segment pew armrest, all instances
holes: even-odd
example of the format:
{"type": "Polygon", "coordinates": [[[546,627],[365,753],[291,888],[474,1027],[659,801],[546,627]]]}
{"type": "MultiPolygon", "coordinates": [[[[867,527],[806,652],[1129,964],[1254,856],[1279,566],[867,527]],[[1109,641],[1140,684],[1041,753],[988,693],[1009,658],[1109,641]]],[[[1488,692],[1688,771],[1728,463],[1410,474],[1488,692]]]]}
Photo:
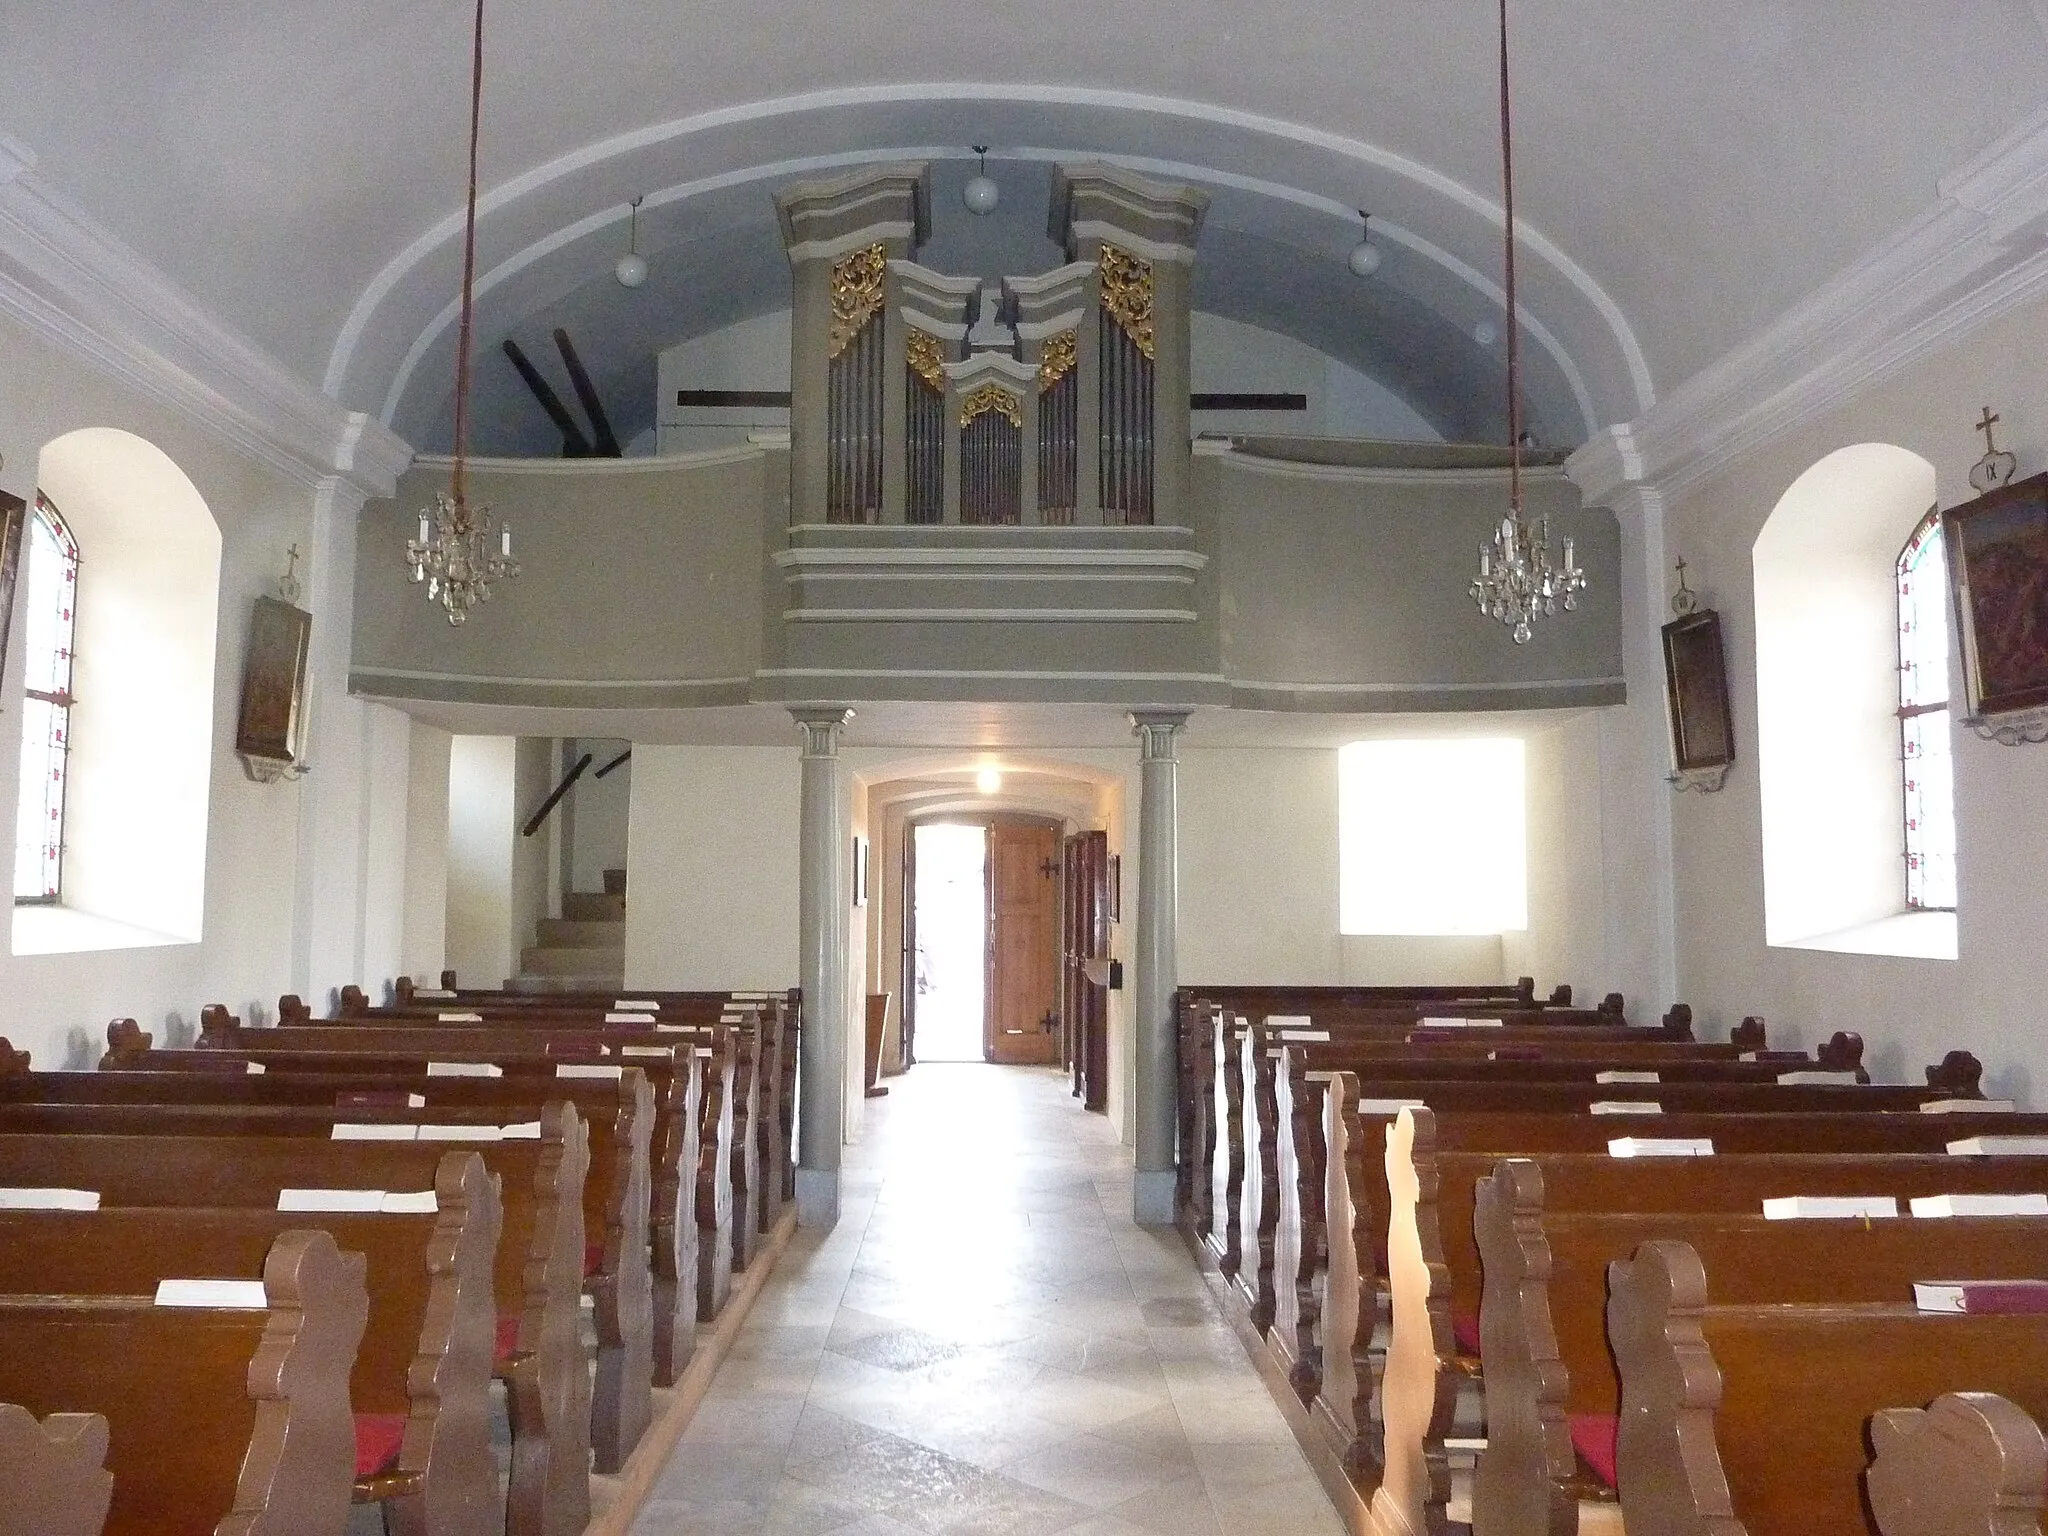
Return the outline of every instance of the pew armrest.
{"type": "Polygon", "coordinates": [[[9,1503],[21,1512],[34,1511],[35,1529],[46,1536],[99,1536],[111,1505],[113,1478],[104,1466],[110,1437],[107,1420],[99,1414],[55,1413],[40,1422],[26,1410],[12,1403],[0,1403],[0,1487],[5,1489],[9,1503]]]}
{"type": "Polygon", "coordinates": [[[2032,1417],[2004,1397],[1989,1393],[1963,1392],[1943,1395],[1926,1408],[1891,1408],[1874,1414],[1869,1432],[1875,1454],[1865,1478],[1870,1504],[1881,1536],[1942,1536],[1967,1531],[1988,1536],[2016,1536],[2037,1531],[2048,1493],[2048,1443],[2032,1417]]]}

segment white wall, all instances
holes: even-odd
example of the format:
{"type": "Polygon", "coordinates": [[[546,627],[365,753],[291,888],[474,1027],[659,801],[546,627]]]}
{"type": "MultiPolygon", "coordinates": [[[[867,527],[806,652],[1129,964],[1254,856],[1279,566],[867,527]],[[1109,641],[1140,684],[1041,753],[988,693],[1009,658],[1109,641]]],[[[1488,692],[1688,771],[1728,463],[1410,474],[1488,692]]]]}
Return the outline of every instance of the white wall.
{"type": "Polygon", "coordinates": [[[409,735],[402,942],[399,967],[404,973],[434,985],[446,962],[450,829],[450,780],[453,737],[447,731],[413,721],[409,735]]]}
{"type": "Polygon", "coordinates": [[[657,359],[656,451],[667,455],[744,442],[750,429],[786,429],[790,421],[788,407],[683,407],[676,404],[679,389],[786,391],[790,388],[791,313],[785,310],[759,316],[662,350],[657,359]]]}
{"type": "Polygon", "coordinates": [[[570,837],[569,889],[581,892],[601,892],[605,870],[627,868],[628,836],[633,765],[630,760],[599,780],[594,775],[628,749],[631,743],[615,738],[582,738],[572,743],[570,760],[582,752],[592,753],[593,765],[575,784],[564,807],[564,826],[570,837]]]}
{"type": "Polygon", "coordinates": [[[626,983],[629,988],[783,990],[798,983],[799,758],[793,731],[788,747],[636,746],[628,850],[631,889],[626,926],[626,983]]]}
{"type": "Polygon", "coordinates": [[[541,806],[560,778],[560,744],[555,737],[520,737],[517,747],[510,837],[512,841],[511,891],[508,912],[508,947],[514,961],[512,974],[518,971],[521,951],[535,942],[538,920],[560,914],[560,892],[551,872],[559,868],[557,843],[561,830],[559,805],[533,837],[523,836],[524,823],[541,806]]]}
{"type": "Polygon", "coordinates": [[[447,963],[464,986],[499,987],[516,969],[512,946],[513,874],[519,740],[513,737],[458,735],[452,738],[449,761],[446,932],[447,963]]]}
{"type": "Polygon", "coordinates": [[[1302,434],[1429,442],[1441,441],[1441,436],[1420,414],[1384,385],[1291,337],[1208,313],[1196,312],[1191,317],[1191,383],[1194,392],[1295,393],[1308,398],[1305,412],[1200,411],[1191,418],[1194,431],[1302,434]]]}

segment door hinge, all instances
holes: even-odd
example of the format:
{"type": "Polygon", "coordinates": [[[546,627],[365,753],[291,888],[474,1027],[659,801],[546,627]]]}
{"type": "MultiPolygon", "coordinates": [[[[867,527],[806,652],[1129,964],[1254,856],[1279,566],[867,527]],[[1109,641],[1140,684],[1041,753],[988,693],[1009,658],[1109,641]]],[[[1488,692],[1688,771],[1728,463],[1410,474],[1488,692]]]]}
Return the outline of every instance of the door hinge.
{"type": "Polygon", "coordinates": [[[1042,876],[1046,878],[1052,878],[1059,871],[1059,863],[1050,857],[1048,857],[1040,861],[1038,868],[1042,876]]]}

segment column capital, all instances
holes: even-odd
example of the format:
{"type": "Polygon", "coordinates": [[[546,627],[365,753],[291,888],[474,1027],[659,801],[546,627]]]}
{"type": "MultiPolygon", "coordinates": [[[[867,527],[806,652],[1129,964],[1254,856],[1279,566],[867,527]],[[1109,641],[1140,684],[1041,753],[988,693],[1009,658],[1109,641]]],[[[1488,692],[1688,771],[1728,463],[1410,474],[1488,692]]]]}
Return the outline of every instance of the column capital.
{"type": "Polygon", "coordinates": [[[1191,710],[1133,710],[1127,713],[1133,730],[1140,740],[1141,759],[1175,761],[1175,739],[1192,714],[1191,710]]]}
{"type": "Polygon", "coordinates": [[[837,757],[839,733],[854,716],[854,709],[844,706],[803,706],[790,708],[789,712],[802,733],[803,743],[802,755],[806,757],[837,757]]]}

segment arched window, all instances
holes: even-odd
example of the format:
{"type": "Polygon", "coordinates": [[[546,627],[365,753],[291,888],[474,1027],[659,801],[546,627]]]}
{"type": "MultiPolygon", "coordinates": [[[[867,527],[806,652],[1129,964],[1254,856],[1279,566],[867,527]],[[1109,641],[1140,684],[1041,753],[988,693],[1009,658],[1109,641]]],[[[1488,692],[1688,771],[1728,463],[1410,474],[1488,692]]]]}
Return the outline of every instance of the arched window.
{"type": "Polygon", "coordinates": [[[1953,910],[1956,906],[1956,849],[1949,699],[1948,575],[1938,513],[1930,512],[1917,526],[1899,556],[1896,571],[1898,597],[1899,711],[1905,804],[1905,890],[1907,907],[1916,910],[1953,910]]]}
{"type": "Polygon", "coordinates": [[[26,664],[15,886],[16,903],[55,902],[61,894],[64,817],[69,748],[79,550],[58,509],[39,493],[28,531],[26,595],[26,664]]]}

